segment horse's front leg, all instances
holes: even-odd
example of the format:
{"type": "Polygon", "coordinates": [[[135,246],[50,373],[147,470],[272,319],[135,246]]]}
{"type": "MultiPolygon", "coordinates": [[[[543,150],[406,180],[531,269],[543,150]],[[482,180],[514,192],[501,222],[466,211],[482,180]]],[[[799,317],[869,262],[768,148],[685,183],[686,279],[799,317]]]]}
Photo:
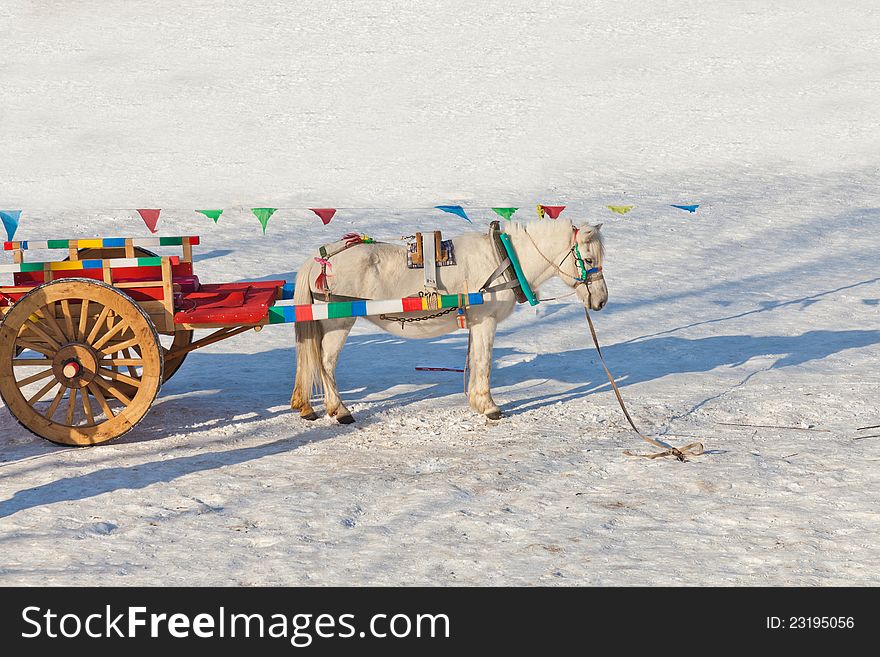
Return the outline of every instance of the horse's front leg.
{"type": "Polygon", "coordinates": [[[497,323],[493,317],[488,317],[470,327],[470,345],[469,362],[470,376],[468,386],[468,398],[471,408],[491,419],[500,419],[502,412],[491,397],[490,382],[493,346],[497,323]]]}

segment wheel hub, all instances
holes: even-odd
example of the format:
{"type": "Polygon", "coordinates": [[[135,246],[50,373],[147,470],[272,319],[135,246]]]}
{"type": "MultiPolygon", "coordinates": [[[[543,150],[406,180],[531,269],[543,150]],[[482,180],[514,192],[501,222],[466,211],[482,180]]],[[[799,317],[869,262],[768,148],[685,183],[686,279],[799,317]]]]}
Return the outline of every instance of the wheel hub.
{"type": "Polygon", "coordinates": [[[64,346],[55,354],[52,364],[52,368],[56,378],[61,384],[69,388],[84,388],[97,376],[98,360],[94,352],[89,345],[78,343],[72,343],[64,346]]]}

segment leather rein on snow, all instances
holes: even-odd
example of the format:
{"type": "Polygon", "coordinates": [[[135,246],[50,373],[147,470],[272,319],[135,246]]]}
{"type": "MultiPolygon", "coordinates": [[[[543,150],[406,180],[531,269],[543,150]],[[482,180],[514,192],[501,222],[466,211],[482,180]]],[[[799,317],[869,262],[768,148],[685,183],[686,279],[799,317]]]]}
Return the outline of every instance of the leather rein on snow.
{"type": "MultiPolygon", "coordinates": [[[[627,409],[616,382],[603,357],[596,332],[587,305],[584,305],[584,311],[593,342],[601,363],[611,385],[619,405],[631,428],[640,438],[663,451],[643,454],[632,452],[628,450],[624,451],[624,455],[652,459],[673,456],[680,462],[688,462],[688,456],[698,456],[704,453],[704,445],[700,442],[690,443],[680,448],[674,447],[664,442],[645,435],[638,429],[627,409]]],[[[577,229],[574,229],[574,244],[562,262],[573,253],[578,264],[579,277],[573,277],[564,271],[541,252],[531,235],[525,231],[538,253],[562,275],[575,281],[575,288],[581,284],[585,285],[590,294],[590,282],[596,278],[602,277],[602,267],[587,269],[577,246],[577,229]]]]}
{"type": "Polygon", "coordinates": [[[593,323],[588,310],[584,305],[585,315],[597,353],[622,411],[632,429],[640,438],[653,445],[662,449],[664,451],[643,454],[631,452],[628,450],[624,451],[625,455],[652,459],[670,456],[674,456],[681,462],[688,462],[687,456],[698,456],[704,453],[704,448],[701,442],[690,443],[680,448],[674,447],[666,443],[644,435],[635,424],[626,407],[624,401],[614,378],[604,360],[593,323]]]}

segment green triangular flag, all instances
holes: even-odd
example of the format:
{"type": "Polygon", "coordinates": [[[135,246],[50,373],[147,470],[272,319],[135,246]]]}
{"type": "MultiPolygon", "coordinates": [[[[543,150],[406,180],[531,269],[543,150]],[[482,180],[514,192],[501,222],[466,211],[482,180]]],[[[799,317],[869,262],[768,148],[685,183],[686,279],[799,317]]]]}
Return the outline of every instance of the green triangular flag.
{"type": "Polygon", "coordinates": [[[632,205],[622,206],[617,206],[607,205],[606,207],[613,212],[618,213],[616,214],[624,215],[630,211],[636,206],[632,205]]]}
{"type": "Polygon", "coordinates": [[[267,224],[271,216],[276,212],[277,208],[251,208],[252,212],[260,222],[263,228],[263,232],[265,235],[267,224]]]}
{"type": "Polygon", "coordinates": [[[218,222],[220,216],[223,212],[223,210],[196,210],[196,212],[200,213],[211,219],[216,223],[218,222]]]}
{"type": "Polygon", "coordinates": [[[494,212],[506,220],[510,220],[511,216],[516,212],[518,208],[508,207],[502,207],[500,208],[491,208],[494,212]]]}

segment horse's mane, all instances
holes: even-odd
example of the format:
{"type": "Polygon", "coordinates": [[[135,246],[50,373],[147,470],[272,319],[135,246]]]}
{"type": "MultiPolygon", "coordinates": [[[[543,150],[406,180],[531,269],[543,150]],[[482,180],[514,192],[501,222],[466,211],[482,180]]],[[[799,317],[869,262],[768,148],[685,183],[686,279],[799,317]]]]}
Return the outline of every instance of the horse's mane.
{"type": "MultiPolygon", "coordinates": [[[[525,223],[517,222],[513,221],[505,222],[503,231],[513,235],[528,232],[534,235],[540,234],[549,235],[554,235],[558,232],[558,237],[562,238],[571,233],[574,226],[570,220],[560,219],[556,220],[541,219],[525,223]]],[[[604,244],[603,237],[600,231],[596,230],[594,233],[594,238],[591,242],[597,250],[597,254],[600,259],[604,259],[604,244]]]]}

